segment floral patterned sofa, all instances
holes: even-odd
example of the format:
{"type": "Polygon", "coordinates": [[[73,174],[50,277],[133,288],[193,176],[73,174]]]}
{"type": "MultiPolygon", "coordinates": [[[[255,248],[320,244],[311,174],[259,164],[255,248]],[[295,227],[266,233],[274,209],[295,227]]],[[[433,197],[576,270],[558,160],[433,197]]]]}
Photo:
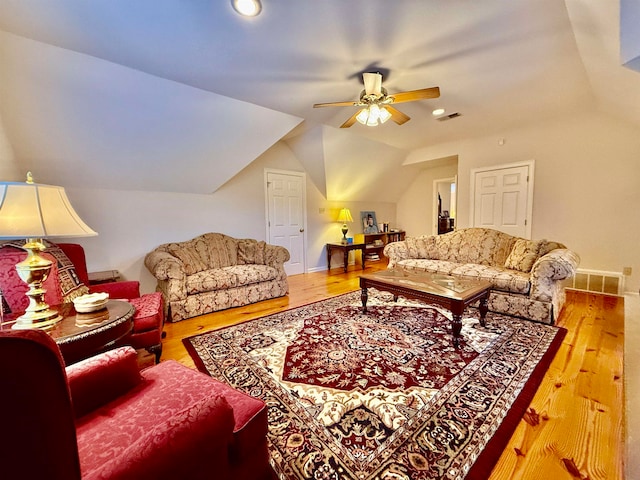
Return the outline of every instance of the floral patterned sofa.
{"type": "Polygon", "coordinates": [[[158,281],[157,290],[162,292],[168,312],[166,317],[173,322],[216,311],[257,302],[286,295],[288,291],[288,282],[284,264],[291,256],[286,248],[251,239],[236,239],[220,233],[207,233],[187,241],[160,245],[145,257],[145,265],[158,281]]]}
{"type": "Polygon", "coordinates": [[[400,268],[416,272],[430,272],[490,281],[493,285],[488,302],[488,310],[551,324],[556,320],[566,299],[562,280],[573,277],[579,263],[579,256],[558,242],[543,240],[530,240],[512,236],[496,230],[481,228],[466,228],[442,235],[432,236],[410,237],[401,242],[389,243],[383,251],[389,259],[389,268],[400,268]]]}

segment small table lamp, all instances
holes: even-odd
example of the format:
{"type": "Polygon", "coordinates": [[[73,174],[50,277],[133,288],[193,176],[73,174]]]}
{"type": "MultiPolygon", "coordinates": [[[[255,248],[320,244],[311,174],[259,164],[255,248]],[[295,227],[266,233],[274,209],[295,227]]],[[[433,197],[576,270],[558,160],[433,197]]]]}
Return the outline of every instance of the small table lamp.
{"type": "Polygon", "coordinates": [[[345,222],[353,222],[353,219],[349,209],[345,208],[342,208],[339,213],[338,217],[338,221],[343,223],[342,230],[343,235],[342,244],[348,244],[346,234],[348,231],[348,227],[345,222]]]}
{"type": "Polygon", "coordinates": [[[0,182],[0,240],[19,239],[26,239],[26,243],[23,247],[28,253],[27,258],[15,266],[20,278],[30,287],[26,294],[29,298],[29,304],[24,315],[18,318],[13,327],[17,329],[34,328],[46,328],[60,320],[57,311],[50,309],[44,299],[46,290],[41,287],[50,273],[52,262],[39,255],[46,247],[41,240],[45,238],[92,236],[98,234],[82,221],[71,205],[63,187],[33,183],[31,172],[28,172],[26,183],[14,182],[0,182]]]}

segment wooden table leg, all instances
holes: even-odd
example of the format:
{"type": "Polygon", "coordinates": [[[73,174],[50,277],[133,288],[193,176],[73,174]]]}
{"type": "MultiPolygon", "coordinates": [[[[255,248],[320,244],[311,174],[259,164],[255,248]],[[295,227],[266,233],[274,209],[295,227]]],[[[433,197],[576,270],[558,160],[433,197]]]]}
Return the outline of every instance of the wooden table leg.
{"type": "Polygon", "coordinates": [[[480,322],[481,326],[485,327],[486,326],[486,322],[485,318],[488,311],[488,302],[489,292],[487,292],[487,293],[480,301],[479,307],[480,315],[480,322]]]}
{"type": "Polygon", "coordinates": [[[459,347],[459,340],[461,336],[462,321],[461,320],[463,315],[459,314],[453,313],[452,318],[452,322],[451,327],[452,325],[453,344],[456,349],[460,348],[459,347]]]}
{"type": "Polygon", "coordinates": [[[331,266],[331,251],[332,251],[331,247],[327,245],[326,249],[327,251],[327,262],[328,270],[330,270],[331,266]]]}
{"type": "Polygon", "coordinates": [[[344,270],[345,274],[347,272],[348,262],[349,252],[348,248],[345,248],[344,251],[344,270]]]}
{"type": "Polygon", "coordinates": [[[361,296],[362,306],[363,304],[362,312],[365,313],[367,312],[367,308],[368,294],[367,287],[362,287],[361,292],[361,296]]]}

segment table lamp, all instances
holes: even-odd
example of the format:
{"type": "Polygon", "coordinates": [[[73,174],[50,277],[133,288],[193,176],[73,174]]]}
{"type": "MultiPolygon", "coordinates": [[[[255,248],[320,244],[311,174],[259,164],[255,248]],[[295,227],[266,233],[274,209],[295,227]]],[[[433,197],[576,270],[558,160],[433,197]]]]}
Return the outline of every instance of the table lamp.
{"type": "Polygon", "coordinates": [[[348,242],[346,236],[347,231],[348,233],[348,227],[345,222],[353,222],[353,219],[349,209],[345,208],[342,208],[339,213],[338,217],[338,221],[343,223],[342,230],[343,236],[342,243],[347,244],[348,242]]]}
{"type": "Polygon", "coordinates": [[[91,236],[98,234],[82,221],[71,205],[63,187],[33,183],[32,172],[28,172],[26,183],[14,182],[0,182],[0,240],[27,239],[23,247],[27,252],[27,258],[15,266],[20,277],[29,287],[26,294],[29,298],[29,304],[24,314],[18,318],[12,329],[38,328],[48,328],[61,319],[56,311],[51,309],[44,299],[46,290],[41,287],[50,273],[52,262],[39,254],[46,249],[43,238],[91,236]]]}

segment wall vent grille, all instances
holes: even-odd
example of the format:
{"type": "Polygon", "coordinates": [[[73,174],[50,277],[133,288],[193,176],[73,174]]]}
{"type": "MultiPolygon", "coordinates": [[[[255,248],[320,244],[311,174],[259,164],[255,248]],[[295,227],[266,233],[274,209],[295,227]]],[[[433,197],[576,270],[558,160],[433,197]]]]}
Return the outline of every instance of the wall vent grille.
{"type": "Polygon", "coordinates": [[[624,276],[619,272],[613,272],[593,270],[578,269],[575,276],[564,281],[565,288],[614,295],[624,295],[624,276]]]}

